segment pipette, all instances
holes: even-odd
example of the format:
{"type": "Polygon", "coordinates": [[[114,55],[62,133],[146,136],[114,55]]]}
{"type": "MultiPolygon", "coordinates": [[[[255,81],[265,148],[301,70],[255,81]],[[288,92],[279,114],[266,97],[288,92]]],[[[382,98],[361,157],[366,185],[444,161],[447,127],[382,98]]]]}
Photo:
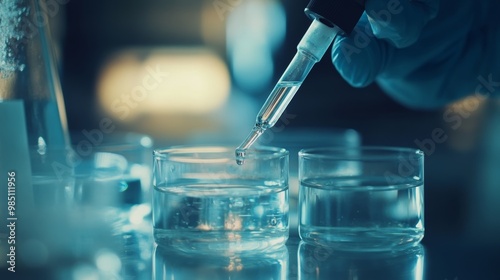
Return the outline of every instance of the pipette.
{"type": "Polygon", "coordinates": [[[306,15],[313,20],[311,24],[297,46],[297,52],[277,83],[257,115],[256,122],[252,130],[245,140],[235,150],[237,164],[243,165],[246,152],[258,139],[266,130],[274,126],[279,119],[312,68],[323,56],[337,35],[350,33],[359,19],[364,9],[363,1],[349,0],[311,0],[305,10],[306,15]]]}

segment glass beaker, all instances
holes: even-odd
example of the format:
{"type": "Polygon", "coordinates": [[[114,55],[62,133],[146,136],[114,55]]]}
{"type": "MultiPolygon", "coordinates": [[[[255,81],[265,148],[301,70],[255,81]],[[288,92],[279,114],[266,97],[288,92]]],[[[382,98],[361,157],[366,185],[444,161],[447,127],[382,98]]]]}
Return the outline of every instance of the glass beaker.
{"type": "Polygon", "coordinates": [[[355,147],[349,148],[327,147],[300,150],[299,155],[299,178],[300,182],[299,199],[299,236],[306,242],[330,246],[337,249],[367,251],[400,249],[419,243],[424,235],[424,155],[422,151],[408,148],[376,147],[355,147]]]}
{"type": "Polygon", "coordinates": [[[161,245],[175,248],[179,250],[198,253],[260,252],[283,246],[288,238],[289,209],[288,200],[288,151],[280,148],[263,147],[250,150],[243,165],[237,165],[234,153],[234,147],[176,147],[154,151],[153,200],[153,220],[155,241],[161,245]]]}

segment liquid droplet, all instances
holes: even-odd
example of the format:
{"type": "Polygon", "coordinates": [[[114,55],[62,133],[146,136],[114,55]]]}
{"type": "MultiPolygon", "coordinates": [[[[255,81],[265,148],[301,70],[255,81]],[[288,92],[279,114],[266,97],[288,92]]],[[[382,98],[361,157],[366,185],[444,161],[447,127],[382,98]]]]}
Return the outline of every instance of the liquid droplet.
{"type": "Polygon", "coordinates": [[[236,149],[235,153],[236,157],[236,163],[239,165],[243,165],[244,163],[244,159],[246,154],[244,149],[236,149]]]}

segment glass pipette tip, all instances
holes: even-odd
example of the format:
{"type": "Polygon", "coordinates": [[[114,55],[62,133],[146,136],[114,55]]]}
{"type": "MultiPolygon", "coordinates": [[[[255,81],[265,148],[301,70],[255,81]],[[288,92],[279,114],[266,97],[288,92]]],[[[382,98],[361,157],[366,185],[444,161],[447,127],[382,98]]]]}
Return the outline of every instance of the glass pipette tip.
{"type": "Polygon", "coordinates": [[[243,164],[247,149],[249,149],[265,131],[263,127],[256,125],[252,130],[245,140],[236,149],[235,153],[236,155],[236,162],[239,166],[243,164]]]}

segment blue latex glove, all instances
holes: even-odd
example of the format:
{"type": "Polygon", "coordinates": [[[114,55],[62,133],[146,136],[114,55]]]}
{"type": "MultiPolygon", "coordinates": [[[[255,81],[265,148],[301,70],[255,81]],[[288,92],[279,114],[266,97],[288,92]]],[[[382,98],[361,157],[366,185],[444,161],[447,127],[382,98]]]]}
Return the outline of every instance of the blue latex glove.
{"type": "Polygon", "coordinates": [[[338,37],[332,47],[332,60],[339,73],[354,87],[364,87],[376,81],[383,90],[397,101],[407,106],[417,108],[435,108],[480,91],[482,96],[500,96],[500,0],[366,0],[365,12],[355,29],[348,37],[338,37]]]}

